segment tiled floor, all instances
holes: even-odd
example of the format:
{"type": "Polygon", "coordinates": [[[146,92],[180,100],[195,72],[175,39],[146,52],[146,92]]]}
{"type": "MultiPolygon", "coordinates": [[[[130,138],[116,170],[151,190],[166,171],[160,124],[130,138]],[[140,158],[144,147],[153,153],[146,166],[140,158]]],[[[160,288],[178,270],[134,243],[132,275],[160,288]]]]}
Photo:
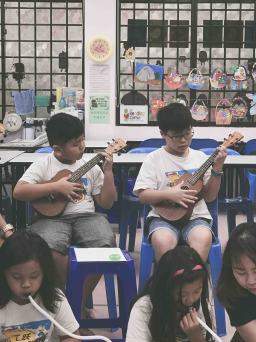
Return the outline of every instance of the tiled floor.
{"type": "MultiPolygon", "coordinates": [[[[95,316],[100,318],[101,317],[106,317],[107,314],[106,299],[104,284],[104,281],[101,280],[94,292],[94,298],[95,304],[94,308],[95,316]]],[[[228,237],[227,233],[227,229],[226,214],[219,214],[219,234],[222,246],[224,247],[228,237]]],[[[138,281],[138,274],[140,253],[140,249],[142,233],[141,229],[137,230],[135,251],[131,254],[135,261],[137,279],[138,281]]],[[[120,329],[114,332],[106,329],[92,329],[95,333],[111,338],[121,338],[121,333],[120,329]]],[[[230,326],[228,317],[226,317],[227,329],[227,336],[221,338],[223,342],[229,342],[234,333],[234,329],[230,326]]],[[[245,221],[245,218],[242,214],[237,217],[237,224],[245,221]]],[[[116,230],[116,227],[113,228],[116,230]]]]}

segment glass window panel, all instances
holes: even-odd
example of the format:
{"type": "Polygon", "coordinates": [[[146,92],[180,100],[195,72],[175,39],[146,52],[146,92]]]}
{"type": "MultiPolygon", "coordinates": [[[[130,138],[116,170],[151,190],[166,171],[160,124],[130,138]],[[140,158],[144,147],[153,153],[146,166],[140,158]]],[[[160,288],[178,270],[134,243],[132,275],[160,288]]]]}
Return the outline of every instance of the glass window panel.
{"type": "Polygon", "coordinates": [[[36,23],[39,24],[50,24],[50,10],[46,9],[37,9],[36,14],[36,23]]]}
{"type": "Polygon", "coordinates": [[[36,60],[36,64],[37,72],[51,73],[50,72],[50,67],[49,58],[37,58],[36,60]]]}
{"type": "Polygon", "coordinates": [[[82,55],[82,43],[69,43],[68,46],[68,51],[69,57],[81,57],[82,55]]]}
{"type": "Polygon", "coordinates": [[[46,57],[46,56],[49,57],[50,53],[50,43],[46,42],[37,42],[36,47],[36,56],[39,57],[39,56],[46,57]]]}
{"type": "Polygon", "coordinates": [[[82,25],[82,14],[81,10],[73,10],[69,9],[68,14],[68,24],[78,24],[82,25]]]}
{"type": "Polygon", "coordinates": [[[20,23],[23,24],[34,24],[34,9],[21,9],[20,12],[20,23]]]}
{"type": "Polygon", "coordinates": [[[66,40],[66,26],[55,26],[55,24],[52,28],[52,40],[66,40]]]}
{"type": "Polygon", "coordinates": [[[77,41],[81,40],[82,41],[83,34],[83,30],[81,26],[69,26],[68,29],[68,40],[75,40],[77,41]]]}
{"type": "Polygon", "coordinates": [[[34,42],[21,42],[20,44],[21,50],[21,54],[22,58],[24,56],[34,56],[35,53],[34,42]]]}
{"type": "Polygon", "coordinates": [[[21,24],[20,29],[21,40],[25,41],[28,40],[34,40],[34,34],[35,28],[34,26],[22,25],[21,24]]]}
{"type": "Polygon", "coordinates": [[[52,12],[52,23],[55,24],[66,24],[66,10],[64,9],[53,9],[52,12]]]}
{"type": "Polygon", "coordinates": [[[7,41],[10,40],[18,40],[18,26],[14,25],[15,26],[11,25],[6,25],[6,30],[7,32],[6,37],[5,35],[7,41]]]}
{"type": "Polygon", "coordinates": [[[50,27],[48,26],[37,25],[36,30],[36,39],[38,40],[42,40],[49,41],[50,39],[50,27]]]}

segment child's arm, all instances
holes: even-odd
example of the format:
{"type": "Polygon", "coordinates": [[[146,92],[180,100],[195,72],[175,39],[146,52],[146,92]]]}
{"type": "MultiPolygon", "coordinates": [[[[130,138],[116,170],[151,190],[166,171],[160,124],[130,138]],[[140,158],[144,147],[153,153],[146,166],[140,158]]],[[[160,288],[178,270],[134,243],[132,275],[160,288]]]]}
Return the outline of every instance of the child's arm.
{"type": "Polygon", "coordinates": [[[190,342],[206,342],[206,340],[202,332],[202,330],[200,327],[200,325],[197,319],[197,314],[195,308],[194,310],[185,315],[182,319],[180,323],[180,325],[182,329],[187,335],[189,339],[190,342]]]}
{"type": "Polygon", "coordinates": [[[183,184],[183,182],[182,182],[178,184],[165,190],[159,190],[151,189],[139,190],[138,192],[138,196],[140,200],[143,204],[149,204],[154,205],[166,200],[171,202],[175,202],[186,208],[187,208],[189,203],[194,203],[197,201],[197,197],[195,196],[197,192],[196,190],[185,190],[181,188],[183,184]]]}
{"type": "Polygon", "coordinates": [[[218,147],[219,150],[218,154],[215,159],[214,162],[212,169],[213,171],[208,181],[204,186],[201,192],[201,194],[205,201],[208,202],[214,201],[218,194],[221,182],[221,175],[223,171],[223,166],[227,153],[226,148],[222,147],[218,147]]]}
{"type": "Polygon", "coordinates": [[[51,194],[61,194],[68,198],[69,200],[73,200],[80,197],[78,193],[79,191],[83,191],[83,185],[78,183],[73,183],[66,180],[70,177],[64,177],[55,182],[51,182],[38,184],[30,183],[22,181],[19,181],[16,185],[13,192],[13,197],[18,200],[25,201],[29,201],[33,200],[47,196],[51,194]]]}
{"type": "Polygon", "coordinates": [[[103,208],[107,209],[111,208],[115,200],[117,200],[117,195],[116,188],[114,182],[114,178],[112,168],[113,163],[113,159],[112,156],[108,155],[109,154],[104,153],[105,157],[105,160],[103,166],[104,178],[103,183],[100,194],[96,195],[93,196],[98,205],[102,207],[103,208]]]}
{"type": "Polygon", "coordinates": [[[244,326],[236,327],[236,328],[239,334],[243,339],[246,342],[255,342],[256,340],[256,320],[254,320],[248,323],[243,325],[244,326]]]}

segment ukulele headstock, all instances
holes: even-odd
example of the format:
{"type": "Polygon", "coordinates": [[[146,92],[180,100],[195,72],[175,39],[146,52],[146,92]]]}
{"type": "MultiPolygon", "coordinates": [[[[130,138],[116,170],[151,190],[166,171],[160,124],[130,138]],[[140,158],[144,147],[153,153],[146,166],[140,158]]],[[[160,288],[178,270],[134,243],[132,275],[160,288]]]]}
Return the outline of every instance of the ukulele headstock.
{"type": "Polygon", "coordinates": [[[120,138],[116,138],[118,139],[112,139],[112,142],[110,143],[108,143],[108,145],[106,149],[104,151],[110,155],[114,154],[112,153],[117,153],[121,151],[127,146],[126,141],[120,138]]]}
{"type": "Polygon", "coordinates": [[[228,138],[225,138],[223,144],[220,146],[223,146],[227,148],[236,144],[244,137],[241,133],[237,132],[232,132],[234,133],[229,134],[228,138]]]}

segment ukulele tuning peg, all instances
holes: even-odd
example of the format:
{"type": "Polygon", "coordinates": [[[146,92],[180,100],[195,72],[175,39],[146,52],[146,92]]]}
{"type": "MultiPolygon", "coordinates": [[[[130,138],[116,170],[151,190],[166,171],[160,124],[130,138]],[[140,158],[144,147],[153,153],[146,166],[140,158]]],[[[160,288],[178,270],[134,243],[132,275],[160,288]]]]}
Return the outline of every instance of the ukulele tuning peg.
{"type": "Polygon", "coordinates": [[[122,154],[120,150],[117,154],[119,156],[122,154]]]}
{"type": "Polygon", "coordinates": [[[107,144],[110,145],[110,142],[108,140],[107,144]]]}

